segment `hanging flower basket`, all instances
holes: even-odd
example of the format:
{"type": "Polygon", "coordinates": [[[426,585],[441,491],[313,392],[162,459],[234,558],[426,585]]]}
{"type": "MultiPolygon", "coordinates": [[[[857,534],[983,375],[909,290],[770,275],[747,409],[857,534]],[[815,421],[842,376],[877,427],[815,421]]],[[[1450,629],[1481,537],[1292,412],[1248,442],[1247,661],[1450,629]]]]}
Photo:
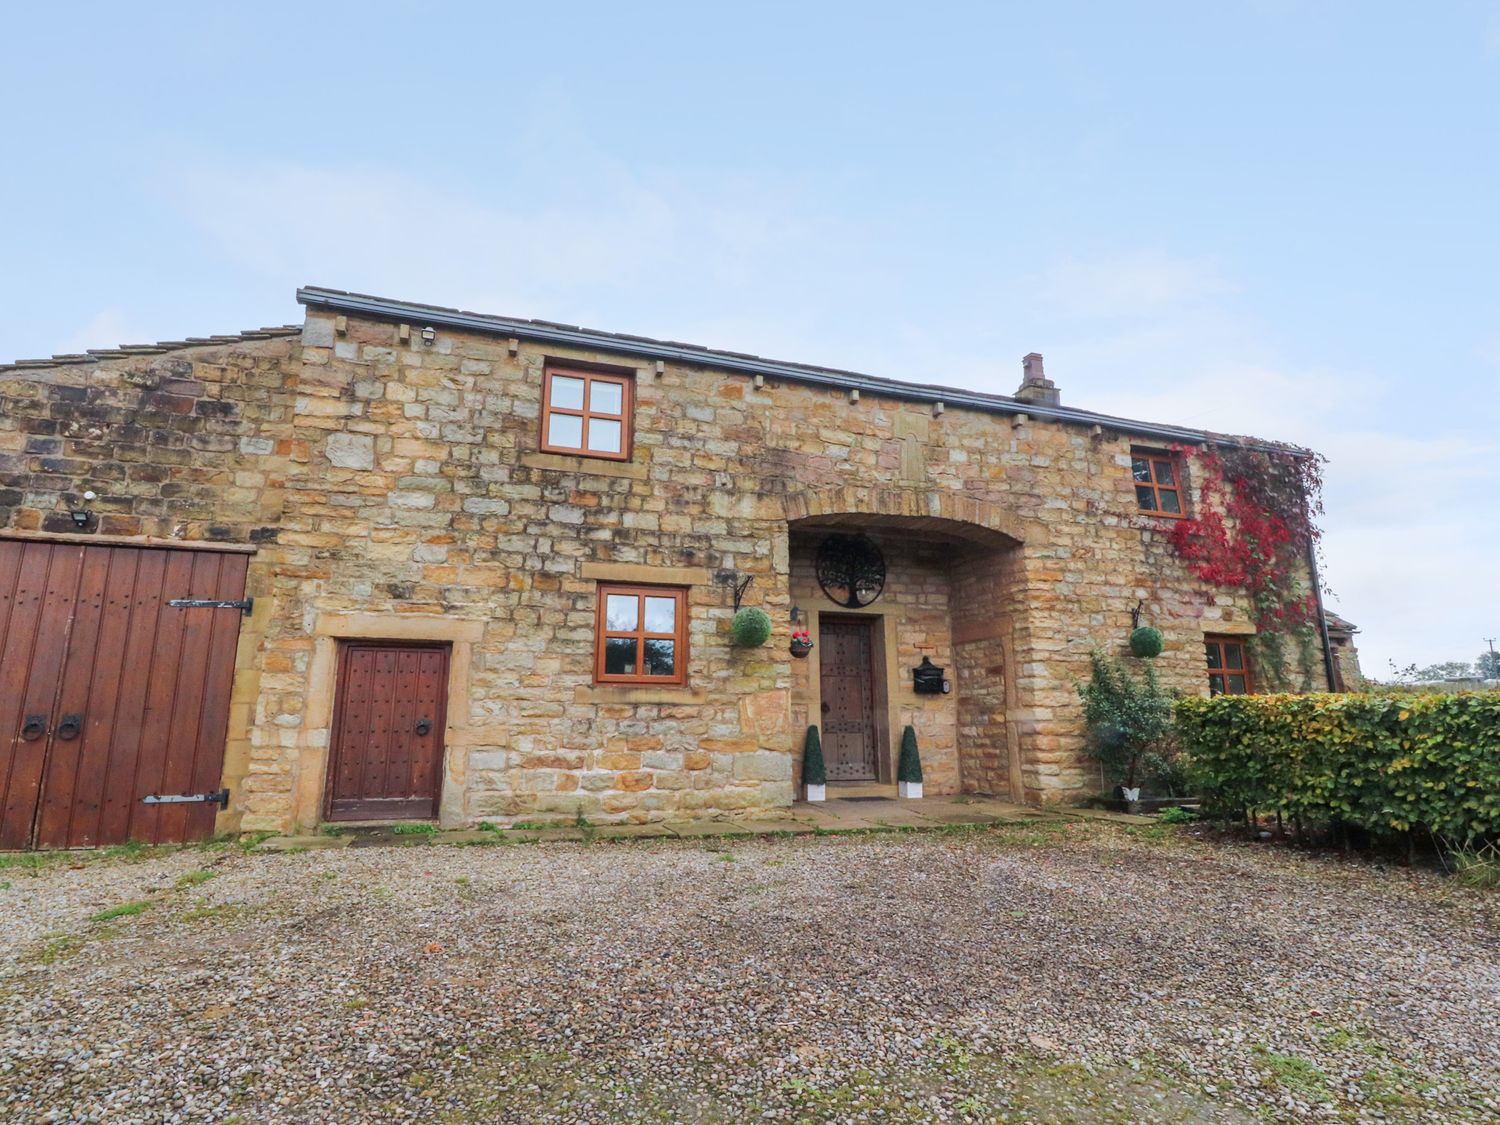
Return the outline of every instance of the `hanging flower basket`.
{"type": "Polygon", "coordinates": [[[791,655],[797,658],[807,658],[814,646],[809,633],[805,630],[792,633],[790,644],[791,655]]]}

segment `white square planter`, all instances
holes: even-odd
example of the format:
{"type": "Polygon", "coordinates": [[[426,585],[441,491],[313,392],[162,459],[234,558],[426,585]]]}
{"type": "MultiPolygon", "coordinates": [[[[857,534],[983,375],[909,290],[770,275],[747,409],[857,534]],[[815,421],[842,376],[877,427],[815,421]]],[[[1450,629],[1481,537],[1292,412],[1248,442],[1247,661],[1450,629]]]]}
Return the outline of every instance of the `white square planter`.
{"type": "Polygon", "coordinates": [[[898,783],[898,794],[899,798],[908,799],[921,799],[923,795],[923,782],[907,782],[903,781],[898,783]]]}
{"type": "Polygon", "coordinates": [[[805,785],[806,795],[807,802],[821,802],[826,800],[826,785],[812,785],[805,785]]]}

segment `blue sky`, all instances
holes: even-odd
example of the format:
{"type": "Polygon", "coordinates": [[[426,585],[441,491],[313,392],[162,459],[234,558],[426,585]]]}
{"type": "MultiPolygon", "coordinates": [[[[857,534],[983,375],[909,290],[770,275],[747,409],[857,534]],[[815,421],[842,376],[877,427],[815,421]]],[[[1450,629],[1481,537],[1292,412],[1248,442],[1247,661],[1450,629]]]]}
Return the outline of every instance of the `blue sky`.
{"type": "Polygon", "coordinates": [[[931,5],[275,4],[27,5],[9,13],[0,240],[0,359],[297,321],[294,287],[309,283],[590,325],[1009,394],[1025,352],[1039,350],[1070,405],[1306,443],[1328,454],[1326,552],[1333,606],[1360,625],[1365,669],[1475,656],[1500,623],[1500,5],[1492,3],[1263,3],[931,5]]]}

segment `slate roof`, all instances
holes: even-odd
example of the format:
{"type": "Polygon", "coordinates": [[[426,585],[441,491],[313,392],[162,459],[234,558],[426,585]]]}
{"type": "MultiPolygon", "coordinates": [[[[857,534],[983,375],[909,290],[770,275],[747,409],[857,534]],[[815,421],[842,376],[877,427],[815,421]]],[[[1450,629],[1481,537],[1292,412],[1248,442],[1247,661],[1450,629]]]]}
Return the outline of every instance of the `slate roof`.
{"type": "Polygon", "coordinates": [[[9,363],[0,363],[0,370],[48,368],[84,363],[91,363],[128,357],[154,355],[191,347],[222,345],[251,340],[259,340],[299,335],[304,327],[300,323],[245,330],[239,333],[204,337],[189,337],[182,340],[165,341],[149,344],[127,344],[105,349],[90,349],[81,353],[56,354],[47,358],[15,360],[9,363]]]}
{"type": "Polygon", "coordinates": [[[297,290],[297,299],[310,307],[424,326],[444,326],[500,336],[564,344],[623,355],[688,363],[743,373],[911,400],[1013,415],[1018,414],[1123,432],[1169,442],[1200,444],[1214,441],[1273,452],[1308,453],[1294,445],[1185,427],[1132,420],[1064,406],[1048,406],[1016,398],[935,384],[903,381],[841,369],[771,359],[754,354],[715,349],[687,343],[593,329],[551,321],[508,317],[311,286],[297,290]]]}
{"type": "MultiPolygon", "coordinates": [[[[1308,453],[1296,445],[1173,425],[1146,422],[1064,406],[1051,406],[1007,396],[930,383],[904,381],[842,369],[772,359],[757,355],[537,319],[513,318],[312,286],[297,290],[297,299],[306,306],[425,326],[438,325],[506,337],[556,343],[630,356],[681,362],[771,378],[988,412],[1032,417],[1116,431],[1169,443],[1200,444],[1217,441],[1270,452],[1308,453]]],[[[294,324],[247,330],[240,333],[117,347],[0,364],[0,371],[37,369],[167,353],[173,350],[299,335],[303,326],[294,324]]]]}

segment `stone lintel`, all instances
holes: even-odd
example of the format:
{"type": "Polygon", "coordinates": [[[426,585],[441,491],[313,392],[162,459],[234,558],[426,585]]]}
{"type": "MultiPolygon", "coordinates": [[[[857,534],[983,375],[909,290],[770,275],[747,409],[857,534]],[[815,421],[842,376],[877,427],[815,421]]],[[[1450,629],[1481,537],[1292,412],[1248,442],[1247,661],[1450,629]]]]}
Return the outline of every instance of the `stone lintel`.
{"type": "Polygon", "coordinates": [[[713,583],[713,573],[706,567],[664,567],[641,564],[617,563],[593,561],[582,564],[581,577],[588,580],[659,585],[679,585],[683,586],[706,585],[713,583]]]}
{"type": "Polygon", "coordinates": [[[468,620],[438,615],[366,613],[319,613],[315,627],[316,635],[350,639],[374,639],[396,641],[450,641],[476,643],[482,640],[485,622],[481,620],[468,620]]]}

